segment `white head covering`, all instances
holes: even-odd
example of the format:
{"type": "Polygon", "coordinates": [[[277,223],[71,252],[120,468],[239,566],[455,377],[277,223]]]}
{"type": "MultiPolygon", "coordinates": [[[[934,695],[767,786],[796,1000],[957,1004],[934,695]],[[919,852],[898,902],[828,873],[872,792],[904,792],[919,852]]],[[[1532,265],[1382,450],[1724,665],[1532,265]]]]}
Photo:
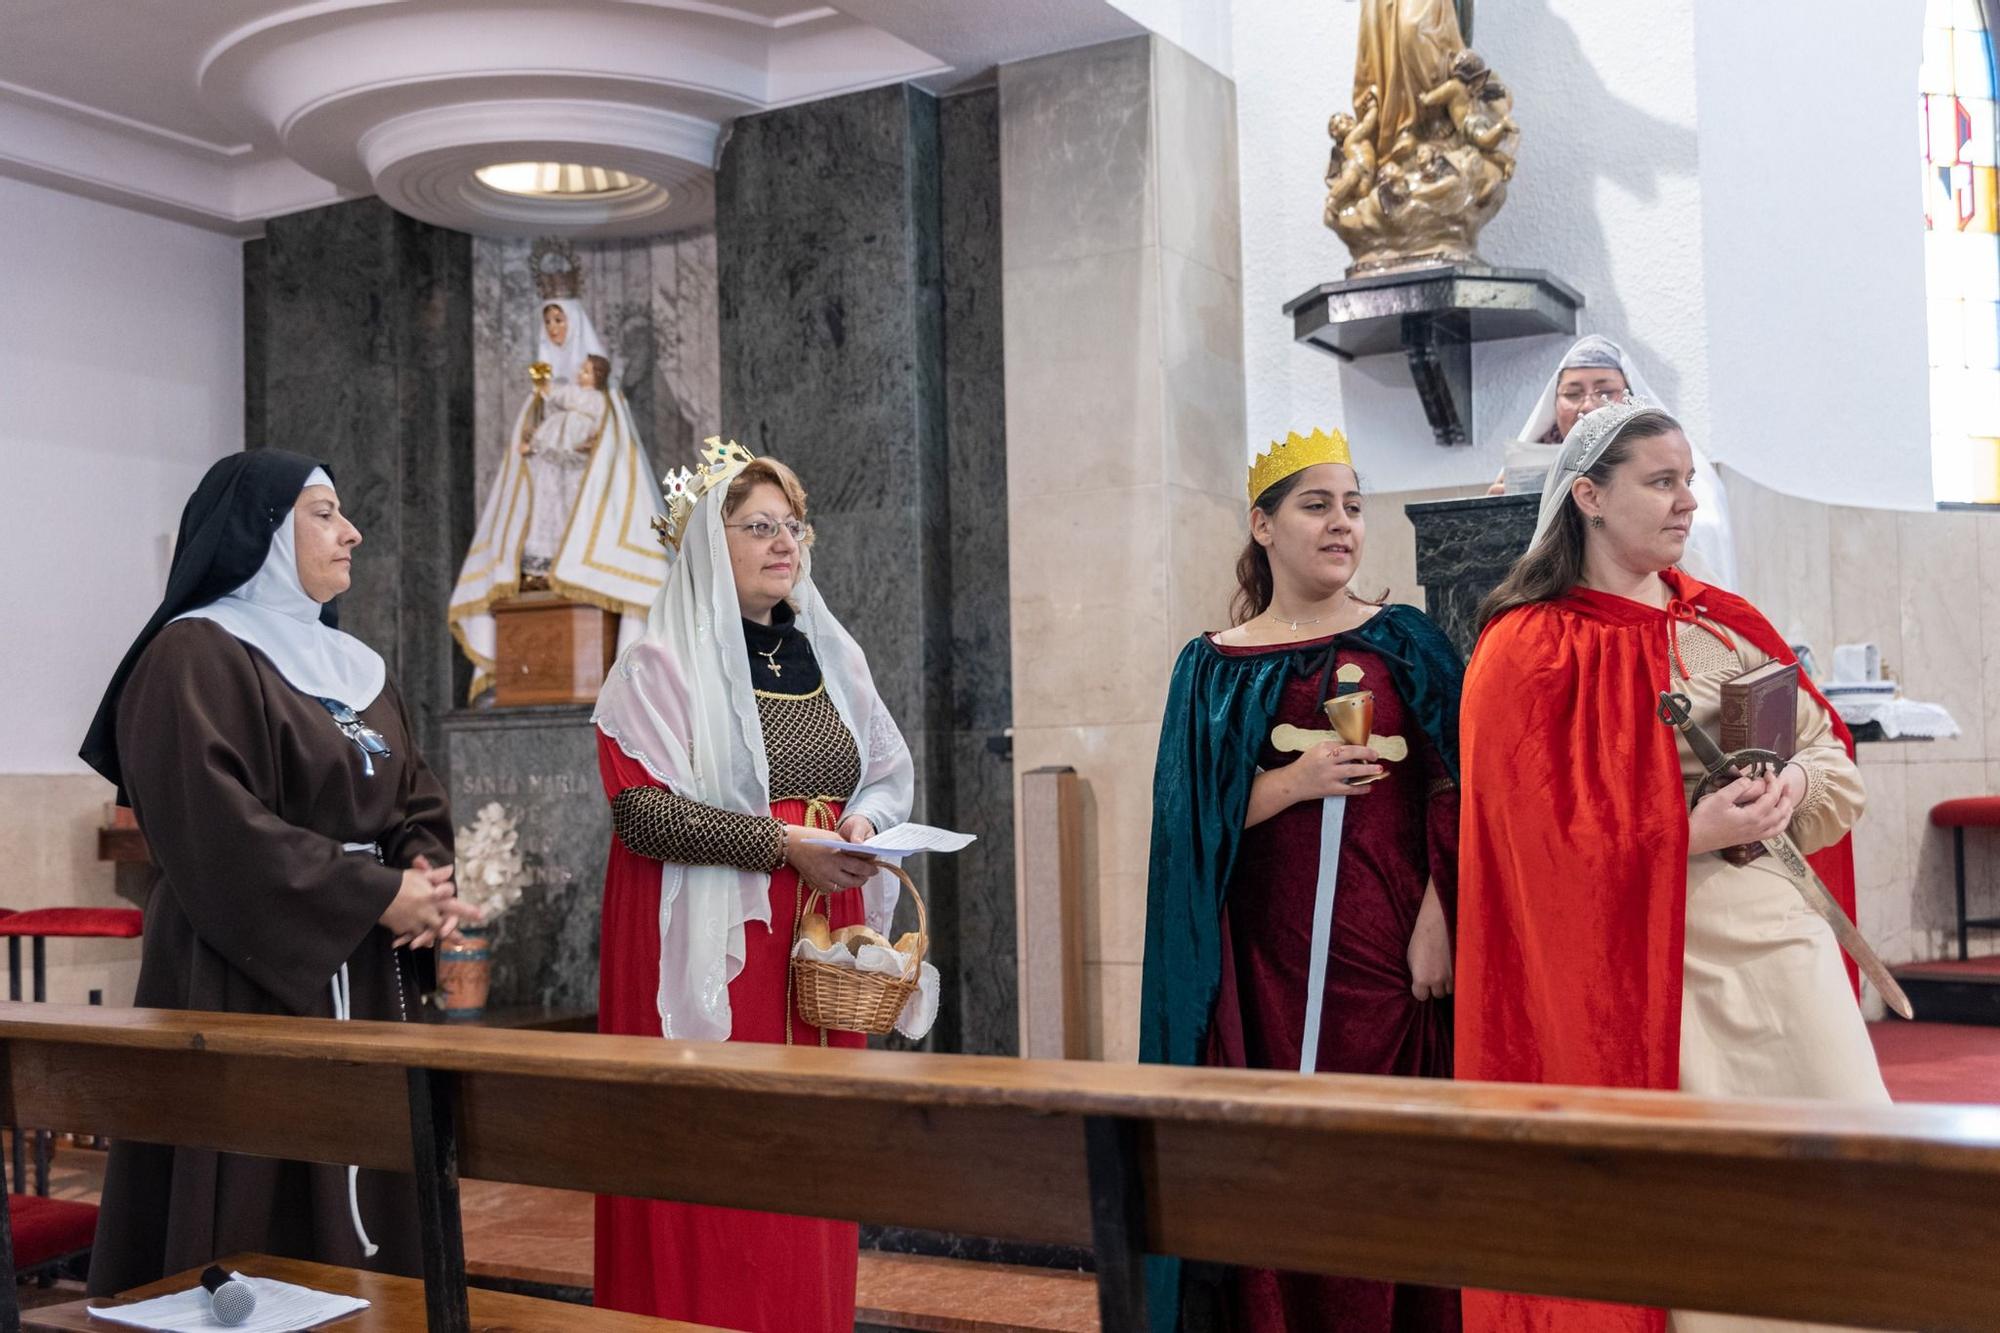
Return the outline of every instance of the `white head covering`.
{"type": "Polygon", "coordinates": [[[1574,369],[1605,369],[1619,371],[1625,379],[1628,392],[1633,398],[1658,403],[1662,401],[1650,388],[1636,367],[1617,344],[1602,335],[1585,335],[1570,346],[1548,381],[1517,437],[1523,443],[1555,444],[1549,438],[1555,427],[1558,390],[1563,372],[1574,369]]]}
{"type": "Polygon", "coordinates": [[[536,306],[537,360],[551,365],[553,381],[575,383],[585,358],[590,355],[609,357],[580,300],[561,298],[537,301],[536,306]],[[562,309],[567,321],[568,331],[564,342],[559,346],[550,339],[544,320],[544,313],[551,304],[562,309]]]}
{"type": "MultiPolygon", "coordinates": [[[[770,811],[768,767],[722,515],[727,484],[716,484],[694,506],[682,544],[648,617],[647,635],[622,654],[599,695],[593,721],[606,736],[677,794],[728,810],[763,815],[770,811]]],[[[769,875],[719,866],[685,866],[661,863],[659,1009],[664,1037],[722,1041],[730,1036],[732,1019],[727,987],[744,965],[746,922],[769,922],[769,875]]],[[[828,695],[854,739],[862,760],[861,786],[845,809],[883,830],[907,820],[914,800],[914,767],[907,744],[876,691],[863,652],[823,603],[812,581],[809,553],[801,550],[801,575],[792,593],[796,628],[805,635],[821,669],[828,695]]],[[[869,923],[886,931],[900,885],[884,872],[864,888],[869,923]]]]}
{"type": "MultiPolygon", "coordinates": [[[[211,619],[239,640],[259,650],[294,688],[309,696],[332,699],[360,712],[377,699],[387,676],[382,657],[361,640],[320,622],[321,605],[305,591],[297,569],[295,517],[287,517],[277,525],[265,561],[256,574],[234,591],[212,603],[184,613],[174,619],[211,619]]],[[[313,470],[301,490],[317,485],[333,488],[331,479],[323,469],[313,470]]]]}
{"type": "MultiPolygon", "coordinates": [[[[1509,451],[1509,468],[1531,453],[1545,453],[1549,461],[1551,481],[1561,469],[1556,456],[1568,457],[1567,446],[1547,443],[1555,425],[1558,388],[1564,371],[1582,368],[1616,369],[1622,373],[1631,399],[1658,407],[1662,404],[1630,357],[1614,341],[1593,333],[1573,342],[1549,380],[1509,451]]],[[[1719,474],[1699,446],[1690,439],[1695,476],[1692,488],[1698,507],[1692,520],[1689,540],[1681,564],[1686,571],[1704,583],[1733,590],[1739,585],[1727,507],[1727,497],[1719,474]]],[[[1545,483],[1542,526],[1538,526],[1537,541],[1549,520],[1545,483]]],[[[1563,482],[1562,493],[1566,495],[1568,482],[1563,482]]],[[[1610,410],[1608,406],[1588,415],[1610,410]]]]}

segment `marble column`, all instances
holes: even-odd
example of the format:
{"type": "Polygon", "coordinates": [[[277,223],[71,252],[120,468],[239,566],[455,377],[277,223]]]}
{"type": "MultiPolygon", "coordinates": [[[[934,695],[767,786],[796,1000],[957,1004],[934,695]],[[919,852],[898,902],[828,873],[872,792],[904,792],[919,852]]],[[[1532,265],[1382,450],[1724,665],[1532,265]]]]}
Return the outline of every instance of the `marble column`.
{"type": "Polygon", "coordinates": [[[1003,210],[1007,457],[1017,774],[1052,764],[1074,767],[1085,791],[1084,978],[1091,1055],[1118,1060],[1136,1056],[1153,770],[1167,683],[1176,654],[1195,633],[1224,627],[1246,511],[1235,89],[1228,79],[1159,37],[1140,37],[1001,67],[999,77],[1003,210]]]}
{"type": "Polygon", "coordinates": [[[408,706],[419,742],[435,767],[447,766],[442,723],[470,680],[446,629],[445,608],[473,524],[471,237],[416,222],[369,198],[272,219],[245,253],[246,419],[249,446],[283,448],[321,458],[333,469],[344,508],[365,535],[341,609],[343,626],[382,652],[408,706]]]}
{"type": "Polygon", "coordinates": [[[1011,817],[1001,757],[983,747],[1007,719],[1008,675],[992,665],[1006,636],[1005,512],[994,497],[999,443],[996,182],[991,113],[969,100],[946,109],[922,90],[902,85],[738,119],[717,172],[717,228],[723,434],[794,465],[811,492],[816,582],[868,654],[879,690],[902,725],[918,765],[917,819],[976,831],[982,840],[959,858],[929,857],[915,867],[931,913],[934,957],[946,979],[946,1001],[930,1044],[940,1050],[994,1050],[1013,1022],[1012,961],[988,958],[992,940],[1012,941],[1011,915],[995,924],[987,882],[1011,883],[1011,817]]]}
{"type": "Polygon", "coordinates": [[[1427,612],[1468,661],[1477,636],[1476,609],[1528,547],[1534,531],[1540,497],[1522,494],[1412,503],[1404,508],[1415,530],[1417,579],[1424,587],[1427,612]]]}

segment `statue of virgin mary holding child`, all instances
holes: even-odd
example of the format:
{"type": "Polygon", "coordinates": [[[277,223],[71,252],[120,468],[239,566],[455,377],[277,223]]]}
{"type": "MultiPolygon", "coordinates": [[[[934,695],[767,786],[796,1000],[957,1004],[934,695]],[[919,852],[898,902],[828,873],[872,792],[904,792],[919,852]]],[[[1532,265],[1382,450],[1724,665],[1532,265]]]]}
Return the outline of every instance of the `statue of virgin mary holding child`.
{"type": "Polygon", "coordinates": [[[449,604],[448,616],[454,637],[476,668],[471,694],[475,697],[491,685],[498,642],[493,607],[527,592],[545,591],[618,614],[620,648],[643,633],[648,609],[665,578],[665,563],[650,524],[660,510],[659,494],[611,360],[580,299],[581,272],[567,244],[542,244],[531,257],[539,300],[537,356],[494,481],[482,502],[478,525],[449,604]]]}

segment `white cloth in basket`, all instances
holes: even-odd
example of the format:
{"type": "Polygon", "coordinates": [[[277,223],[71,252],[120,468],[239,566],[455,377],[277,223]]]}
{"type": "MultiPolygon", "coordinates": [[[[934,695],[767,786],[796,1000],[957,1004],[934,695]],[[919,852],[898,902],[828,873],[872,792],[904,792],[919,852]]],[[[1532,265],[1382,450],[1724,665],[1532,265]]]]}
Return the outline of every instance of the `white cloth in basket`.
{"type": "MultiPolygon", "coordinates": [[[[802,938],[796,941],[792,956],[799,959],[907,979],[909,958],[893,949],[871,944],[863,945],[858,956],[839,942],[821,950],[808,939],[802,938]]],[[[939,1009],[940,979],[937,970],[927,961],[921,964],[916,978],[918,988],[901,1010],[895,1025],[897,1032],[911,1040],[921,1040],[933,1026],[939,1009]]]]}

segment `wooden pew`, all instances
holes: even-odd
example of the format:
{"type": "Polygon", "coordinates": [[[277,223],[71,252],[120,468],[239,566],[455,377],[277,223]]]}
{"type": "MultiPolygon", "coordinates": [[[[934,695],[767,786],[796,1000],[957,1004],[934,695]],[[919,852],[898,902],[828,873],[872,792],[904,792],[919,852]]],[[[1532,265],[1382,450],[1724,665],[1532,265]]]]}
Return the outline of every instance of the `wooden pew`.
{"type": "Polygon", "coordinates": [[[1866,1107],[1708,1101],[1681,1095],[867,1052],[42,1005],[0,1005],[7,1120],[128,1138],[416,1172],[423,1204],[428,1328],[469,1327],[456,1207],[457,1175],[1095,1247],[1105,1329],[1143,1329],[1142,1254],[1167,1253],[1202,1260],[1880,1327],[2000,1328],[2000,1108],[1866,1107]],[[852,1159],[827,1161],[827,1142],[853,1144],[852,1159]]]}

